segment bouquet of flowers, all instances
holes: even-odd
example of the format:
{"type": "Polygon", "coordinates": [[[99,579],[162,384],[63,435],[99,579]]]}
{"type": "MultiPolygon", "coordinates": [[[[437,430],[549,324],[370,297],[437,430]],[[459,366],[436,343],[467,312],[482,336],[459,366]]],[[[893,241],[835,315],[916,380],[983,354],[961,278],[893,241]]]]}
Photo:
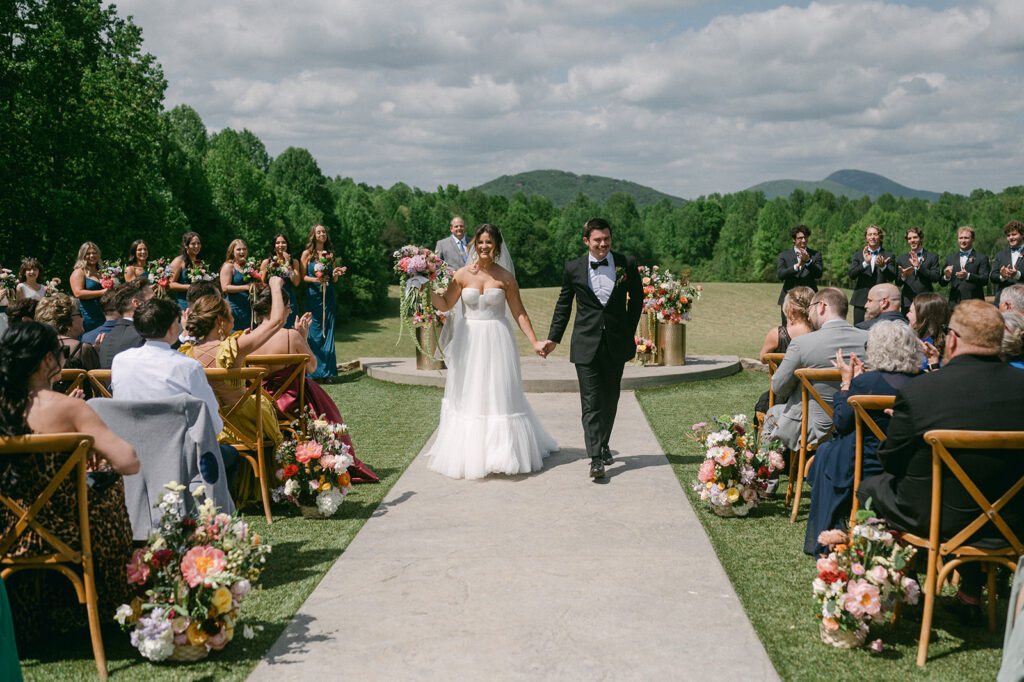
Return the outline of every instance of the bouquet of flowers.
{"type": "Polygon", "coordinates": [[[636,346],[637,361],[642,362],[647,362],[651,360],[656,352],[656,345],[652,339],[643,338],[639,336],[635,336],[634,339],[636,346]]]}
{"type": "Polygon", "coordinates": [[[61,278],[54,277],[47,282],[44,286],[44,297],[48,297],[60,292],[59,286],[62,282],[61,278]]]}
{"type": "Polygon", "coordinates": [[[284,261],[281,257],[276,254],[268,261],[267,275],[268,279],[274,276],[280,277],[286,280],[290,279],[293,273],[292,263],[284,261]]]}
{"type": "Polygon", "coordinates": [[[156,295],[162,297],[166,297],[168,288],[171,281],[172,274],[171,259],[164,258],[160,258],[148,263],[149,269],[149,279],[156,287],[156,295]]]}
{"type": "Polygon", "coordinates": [[[246,258],[240,269],[243,276],[242,284],[253,284],[257,282],[262,282],[262,277],[260,271],[260,263],[258,259],[252,257],[246,258]]]}
{"type": "MultiPolygon", "coordinates": [[[[815,613],[820,622],[820,633],[823,641],[842,648],[850,648],[864,644],[870,624],[882,624],[898,600],[910,605],[916,604],[920,595],[920,588],[917,582],[906,574],[907,564],[916,552],[915,548],[898,544],[898,534],[888,528],[885,521],[876,517],[870,509],[860,509],[855,524],[848,534],[841,530],[826,530],[819,535],[818,542],[829,547],[829,554],[816,560],[818,574],[813,583],[813,592],[816,602],[815,613]]],[[[879,650],[882,642],[878,640],[871,646],[879,650]]]]}
{"type": "Polygon", "coordinates": [[[706,447],[706,457],[699,469],[698,476],[693,488],[715,513],[724,516],[746,516],[752,508],[756,507],[760,498],[768,489],[772,473],[784,467],[784,460],[776,442],[764,442],[753,448],[751,424],[746,415],[740,414],[733,416],[723,416],[713,419],[712,423],[700,422],[692,426],[691,439],[706,447]]]}
{"type": "Polygon", "coordinates": [[[335,265],[335,260],[334,255],[324,249],[320,254],[313,262],[314,268],[314,276],[318,278],[321,282],[327,279],[331,278],[335,265]]]}
{"type": "MultiPolygon", "coordinates": [[[[452,281],[455,271],[445,261],[428,249],[407,244],[393,253],[395,261],[393,270],[399,274],[401,292],[399,341],[404,328],[410,319],[413,327],[431,326],[444,320],[444,314],[436,310],[431,301],[431,292],[443,295],[452,281]]],[[[423,349],[414,335],[414,339],[420,351],[428,355],[423,349]]]]}
{"type": "MultiPolygon", "coordinates": [[[[261,543],[259,535],[251,532],[245,522],[234,516],[218,512],[211,499],[205,499],[198,507],[198,518],[184,515],[183,486],[171,481],[157,506],[162,512],[160,527],[152,532],[146,546],[136,550],[127,566],[127,581],[138,589],[140,595],[130,604],[121,604],[114,617],[130,634],[131,642],[145,658],[152,660],[190,660],[204,656],[211,650],[222,650],[233,637],[241,603],[259,578],[272,547],[261,543]]],[[[193,494],[197,503],[204,493],[201,485],[193,494]]]]}
{"type": "Polygon", "coordinates": [[[185,275],[186,279],[190,284],[205,281],[215,281],[218,277],[218,273],[211,272],[201,260],[185,267],[185,275]]]}
{"type": "Polygon", "coordinates": [[[0,292],[7,293],[8,296],[13,296],[13,293],[18,283],[16,274],[7,268],[0,268],[0,292]]]}
{"type": "Polygon", "coordinates": [[[285,441],[275,451],[275,459],[278,465],[277,478],[282,484],[272,491],[274,502],[286,502],[302,507],[316,507],[320,517],[330,517],[337,511],[352,485],[347,469],[354,462],[349,444],[341,437],[348,432],[345,424],[334,424],[319,418],[309,422],[305,441],[301,438],[285,441]]]}
{"type": "Polygon", "coordinates": [[[666,270],[662,270],[657,266],[639,266],[645,295],[643,309],[653,313],[658,322],[673,323],[684,323],[690,320],[689,314],[694,302],[700,299],[703,290],[701,286],[690,284],[688,271],[677,276],[666,270]]]}
{"type": "Polygon", "coordinates": [[[101,286],[105,289],[110,289],[120,284],[123,276],[123,267],[120,261],[107,261],[101,264],[98,268],[101,286]]]}

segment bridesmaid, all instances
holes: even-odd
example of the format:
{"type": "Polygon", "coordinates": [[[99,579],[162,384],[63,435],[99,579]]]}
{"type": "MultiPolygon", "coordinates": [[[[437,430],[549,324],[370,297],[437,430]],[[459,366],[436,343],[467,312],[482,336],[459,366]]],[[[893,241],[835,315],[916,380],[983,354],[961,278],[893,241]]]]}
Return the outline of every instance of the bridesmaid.
{"type": "Polygon", "coordinates": [[[288,297],[290,311],[285,324],[285,329],[293,329],[297,315],[297,297],[295,291],[302,281],[302,274],[300,262],[292,256],[289,241],[283,233],[277,233],[273,238],[271,243],[270,256],[262,261],[260,268],[262,282],[268,282],[268,270],[274,261],[287,267],[288,273],[274,272],[277,276],[282,276],[285,281],[283,288],[288,297]]]}
{"type": "Polygon", "coordinates": [[[245,276],[245,262],[248,256],[248,248],[246,242],[241,239],[235,239],[229,244],[225,257],[225,261],[220,268],[220,283],[221,289],[230,306],[234,321],[232,331],[250,330],[252,321],[250,294],[250,284],[244,282],[245,276]]]}
{"type": "Polygon", "coordinates": [[[138,239],[133,242],[129,249],[129,256],[124,269],[124,278],[125,282],[130,282],[139,277],[145,277],[151,281],[153,279],[150,275],[148,260],[149,256],[149,251],[148,246],[144,240],[138,239]]]}
{"type": "Polygon", "coordinates": [[[78,298],[83,321],[83,330],[87,332],[101,325],[105,320],[99,301],[105,290],[100,281],[99,267],[101,262],[101,254],[97,245],[91,242],[85,242],[79,249],[73,271],[69,279],[72,295],[78,298]]]}
{"type": "Polygon", "coordinates": [[[337,376],[337,367],[334,340],[335,312],[335,295],[333,283],[341,275],[345,273],[346,268],[334,267],[317,277],[318,258],[333,259],[335,252],[324,225],[315,225],[310,232],[306,247],[301,256],[302,270],[305,274],[303,279],[306,283],[306,311],[312,313],[312,322],[309,328],[309,346],[317,360],[317,369],[308,376],[314,379],[337,376]]]}
{"type": "Polygon", "coordinates": [[[195,231],[189,231],[182,236],[182,254],[172,260],[170,282],[168,286],[172,296],[183,310],[187,310],[189,306],[186,297],[186,293],[191,283],[186,274],[187,268],[201,264],[199,256],[202,247],[200,236],[195,231]]]}
{"type": "Polygon", "coordinates": [[[16,299],[29,299],[42,300],[45,296],[46,286],[38,280],[43,277],[43,269],[41,264],[36,258],[26,258],[22,263],[20,267],[18,276],[19,282],[16,288],[16,299]]]}

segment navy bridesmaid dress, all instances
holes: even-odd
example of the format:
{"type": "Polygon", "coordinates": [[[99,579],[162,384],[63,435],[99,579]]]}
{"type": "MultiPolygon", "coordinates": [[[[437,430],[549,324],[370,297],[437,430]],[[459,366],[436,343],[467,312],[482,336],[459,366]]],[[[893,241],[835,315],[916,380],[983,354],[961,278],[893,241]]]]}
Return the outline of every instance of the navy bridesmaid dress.
{"type": "MultiPolygon", "coordinates": [[[[334,337],[335,315],[335,292],[329,273],[322,283],[306,282],[306,311],[313,315],[308,335],[308,343],[318,362],[316,370],[307,376],[314,379],[337,376],[337,366],[334,337]],[[326,306],[324,306],[324,295],[321,288],[326,287],[326,306]]],[[[307,276],[315,276],[315,262],[310,262],[307,267],[307,276]]]]}
{"type": "MultiPolygon", "coordinates": [[[[250,329],[252,320],[252,314],[248,291],[238,292],[228,293],[226,297],[231,309],[234,320],[233,331],[238,331],[250,329]]],[[[233,285],[240,285],[244,283],[244,275],[234,268],[231,283],[233,285]]]]}
{"type": "MultiPolygon", "coordinates": [[[[89,299],[79,299],[79,305],[83,318],[83,323],[84,331],[88,332],[104,323],[105,319],[98,297],[89,299]]],[[[85,275],[85,289],[89,291],[95,291],[104,289],[99,281],[85,275]]]]}

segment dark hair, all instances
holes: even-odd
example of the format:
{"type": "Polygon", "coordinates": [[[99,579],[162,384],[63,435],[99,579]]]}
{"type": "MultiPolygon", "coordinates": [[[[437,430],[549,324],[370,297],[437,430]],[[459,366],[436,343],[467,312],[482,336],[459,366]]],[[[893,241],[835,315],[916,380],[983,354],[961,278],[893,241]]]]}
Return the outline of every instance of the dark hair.
{"type": "Polygon", "coordinates": [[[19,269],[18,276],[18,280],[21,282],[25,282],[26,278],[25,274],[28,269],[34,268],[38,270],[37,281],[38,283],[42,280],[44,272],[41,264],[37,259],[29,257],[23,260],[19,269]]]}
{"type": "Polygon", "coordinates": [[[905,237],[911,233],[913,233],[917,235],[923,243],[923,230],[919,227],[913,226],[908,228],[905,232],[905,237]]]}
{"type": "Polygon", "coordinates": [[[473,241],[474,246],[480,237],[485,233],[489,235],[494,243],[494,251],[492,255],[492,260],[496,262],[500,255],[503,243],[503,237],[501,232],[495,225],[488,223],[482,223],[476,230],[474,234],[473,241]]]}
{"type": "Polygon", "coordinates": [[[187,322],[187,330],[200,341],[210,334],[219,320],[230,315],[230,308],[226,300],[222,296],[218,295],[208,295],[200,297],[190,304],[190,312],[187,322]]]}
{"type": "Polygon", "coordinates": [[[114,314],[118,313],[117,297],[116,288],[110,288],[103,292],[99,300],[100,307],[105,317],[114,314]]]}
{"type": "Polygon", "coordinates": [[[139,245],[146,245],[148,251],[148,244],[142,239],[137,239],[131,243],[128,254],[128,258],[126,265],[136,266],[138,263],[136,252],[139,245]]]}
{"type": "Polygon", "coordinates": [[[27,317],[29,321],[34,319],[37,305],[39,301],[33,298],[24,298],[10,302],[8,306],[7,313],[10,323],[13,324],[23,321],[27,317]]]}
{"type": "Polygon", "coordinates": [[[56,330],[47,324],[31,321],[12,325],[0,339],[0,436],[24,435],[30,432],[27,422],[27,411],[30,403],[28,387],[28,379],[39,367],[46,355],[59,356],[61,349],[56,330]]]}
{"type": "Polygon", "coordinates": [[[584,238],[589,239],[592,231],[596,230],[607,231],[611,234],[611,227],[608,221],[602,218],[593,218],[584,223],[584,238]]]}
{"type": "Polygon", "coordinates": [[[268,317],[272,308],[272,293],[270,287],[265,287],[257,296],[252,305],[252,310],[254,317],[254,324],[257,324],[268,317]]]}
{"type": "Polygon", "coordinates": [[[185,262],[186,266],[191,260],[188,254],[188,245],[193,238],[201,238],[197,232],[190,231],[183,234],[182,239],[182,252],[181,254],[185,262]]]}
{"type": "Polygon", "coordinates": [[[114,289],[116,298],[117,311],[123,315],[130,313],[132,309],[132,301],[135,299],[141,299],[143,290],[148,287],[152,286],[147,279],[141,277],[129,282],[125,283],[114,289]]]}
{"type": "Polygon", "coordinates": [[[802,224],[798,224],[790,229],[789,234],[791,239],[796,239],[798,234],[803,233],[808,239],[811,235],[811,231],[809,227],[802,224]]]}
{"type": "Polygon", "coordinates": [[[146,339],[160,339],[166,335],[174,322],[180,316],[181,310],[177,303],[169,298],[154,298],[142,302],[135,311],[133,317],[133,324],[139,335],[146,339]]]}
{"type": "Polygon", "coordinates": [[[1004,226],[1003,230],[1004,236],[1008,236],[1011,232],[1015,231],[1023,235],[1024,235],[1024,225],[1021,221],[1015,220],[1011,220],[1004,226]]]}
{"type": "Polygon", "coordinates": [[[924,292],[917,295],[913,300],[912,305],[914,309],[915,319],[914,329],[920,339],[931,338],[933,344],[941,355],[944,349],[945,335],[942,330],[943,326],[949,322],[951,312],[949,305],[945,297],[935,292],[924,292]]]}
{"type": "Polygon", "coordinates": [[[190,306],[197,300],[203,296],[212,295],[222,296],[222,294],[217,281],[199,281],[191,284],[186,292],[186,300],[190,306]]]}
{"type": "Polygon", "coordinates": [[[270,240],[268,259],[273,259],[276,254],[276,250],[275,246],[276,242],[279,238],[285,239],[287,250],[291,256],[291,250],[290,241],[285,233],[276,233],[270,240]]]}
{"type": "Polygon", "coordinates": [[[326,227],[319,223],[311,227],[306,245],[304,250],[311,252],[315,257],[320,255],[317,253],[313,253],[316,243],[315,232],[317,227],[323,227],[327,236],[324,243],[323,249],[336,256],[329,234],[326,227]]]}

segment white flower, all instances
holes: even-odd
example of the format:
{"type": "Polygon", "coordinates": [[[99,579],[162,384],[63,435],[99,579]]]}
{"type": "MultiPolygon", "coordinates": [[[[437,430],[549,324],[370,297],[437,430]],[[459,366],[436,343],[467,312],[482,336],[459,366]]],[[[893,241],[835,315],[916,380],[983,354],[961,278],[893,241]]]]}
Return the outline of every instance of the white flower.
{"type": "Polygon", "coordinates": [[[252,627],[245,625],[242,632],[244,639],[250,640],[255,637],[255,633],[252,627]]]}
{"type": "Polygon", "coordinates": [[[300,491],[300,486],[299,482],[294,479],[288,479],[284,485],[284,494],[291,497],[294,497],[298,495],[300,491]]]}
{"type": "Polygon", "coordinates": [[[318,481],[314,480],[312,480],[308,482],[309,486],[311,492],[315,492],[318,491],[320,486],[318,481]]]}
{"type": "Polygon", "coordinates": [[[317,495],[316,502],[318,510],[323,516],[330,517],[337,511],[344,498],[344,494],[340,492],[337,488],[333,487],[317,495]]]}
{"type": "Polygon", "coordinates": [[[192,496],[197,499],[200,497],[205,495],[205,485],[200,484],[196,489],[191,492],[192,496]]]}
{"type": "Polygon", "coordinates": [[[729,442],[731,438],[731,433],[725,429],[721,431],[713,432],[707,436],[705,443],[706,447],[713,447],[720,444],[729,442]]]}
{"type": "Polygon", "coordinates": [[[115,613],[114,618],[119,624],[123,626],[128,618],[133,615],[133,610],[128,604],[121,604],[117,609],[115,613]]]}

